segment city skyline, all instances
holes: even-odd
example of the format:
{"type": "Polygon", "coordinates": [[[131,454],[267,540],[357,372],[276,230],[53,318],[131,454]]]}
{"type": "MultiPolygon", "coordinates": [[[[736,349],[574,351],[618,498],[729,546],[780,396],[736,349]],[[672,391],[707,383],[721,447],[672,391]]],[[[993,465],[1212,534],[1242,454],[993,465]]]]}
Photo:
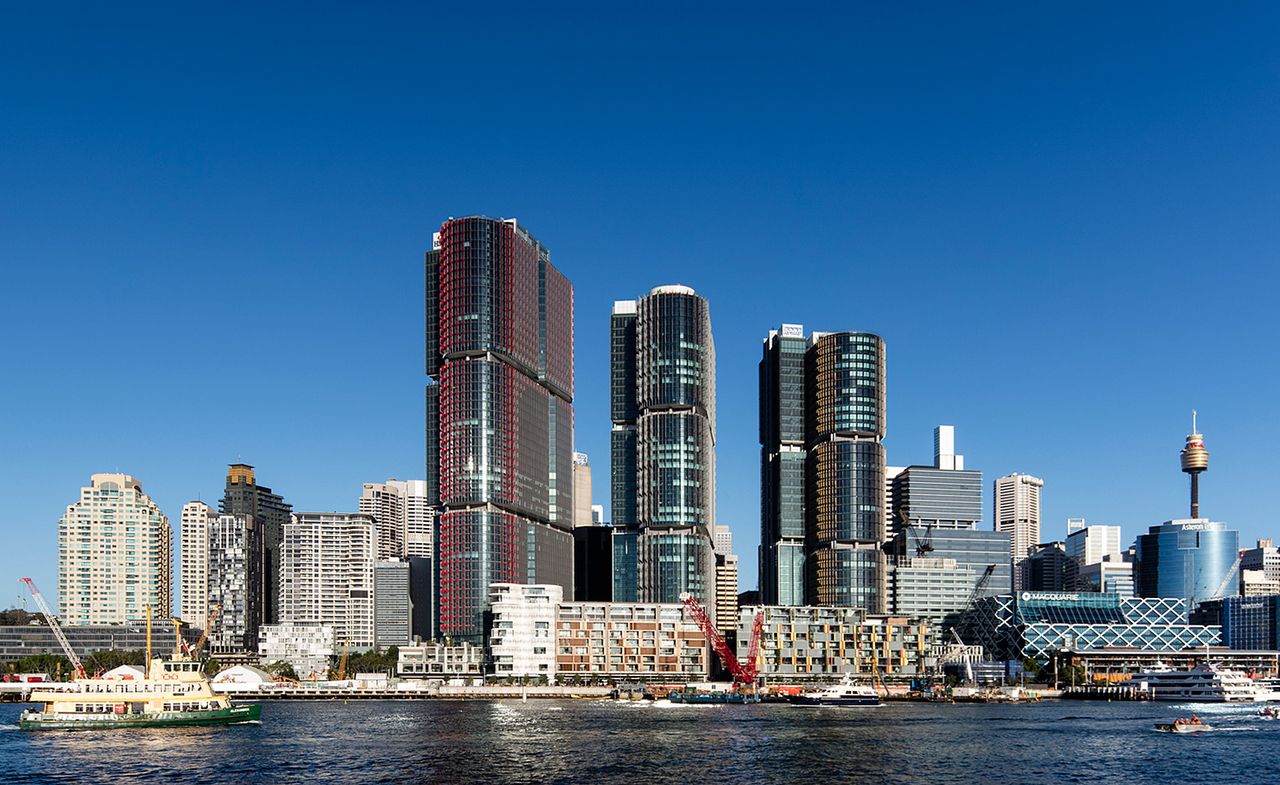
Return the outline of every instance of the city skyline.
{"type": "MultiPolygon", "coordinates": [[[[1020,471],[1045,479],[1041,539],[1063,539],[1068,516],[1124,526],[1124,545],[1151,526],[1185,515],[1188,490],[1176,458],[1195,408],[1215,463],[1201,480],[1202,515],[1239,531],[1242,547],[1273,533],[1276,518],[1259,492],[1275,473],[1274,363],[1256,358],[1252,338],[1275,334],[1268,318],[1276,243],[1273,140],[1280,117],[1256,74],[1274,67],[1275,54],[1234,16],[1165,18],[1162,39],[1133,56],[1124,43],[1150,20],[1123,16],[1101,31],[1089,15],[1012,10],[1025,37],[1017,47],[959,13],[924,21],[891,12],[877,22],[934,50],[914,63],[858,26],[835,59],[807,60],[825,35],[772,19],[767,44],[727,22],[685,71],[663,63],[670,51],[700,50],[690,32],[662,30],[608,76],[580,75],[574,88],[616,96],[585,112],[563,113],[571,98],[553,88],[571,58],[542,64],[480,63],[462,57],[471,41],[440,41],[421,66],[355,22],[353,53],[326,65],[307,49],[339,21],[320,10],[284,45],[278,79],[301,92],[286,100],[234,56],[210,71],[207,42],[176,52],[127,8],[108,26],[122,37],[104,48],[93,13],[55,42],[15,41],[3,57],[26,63],[4,93],[25,121],[0,126],[0,165],[12,187],[0,196],[9,282],[4,321],[2,465],[21,491],[0,501],[0,528],[12,546],[0,558],[0,573],[30,576],[53,592],[57,520],[92,473],[133,475],[174,525],[191,499],[217,505],[227,464],[246,460],[298,510],[356,511],[361,483],[422,476],[421,255],[443,218],[479,212],[529,224],[577,289],[576,443],[595,470],[595,503],[609,504],[608,319],[612,301],[678,282],[706,297],[717,319],[717,517],[734,528],[744,589],[753,586],[759,524],[756,377],[760,337],[782,323],[880,333],[889,347],[887,463],[929,464],[929,434],[940,422],[957,426],[968,461],[989,479],[1020,471]],[[473,74],[510,84],[518,108],[547,108],[546,126],[508,137],[438,112],[441,87],[473,74]],[[805,84],[808,68],[823,68],[849,92],[831,98],[805,84]],[[876,82],[892,68],[913,101],[876,82]],[[805,65],[752,61],[765,48],[805,65]],[[1221,36],[1244,39],[1226,52],[1221,36]]],[[[485,23],[498,51],[527,37],[527,18],[485,23]]],[[[262,56],[268,43],[209,22],[234,53],[262,56]]],[[[567,56],[600,57],[597,45],[561,36],[567,56]]],[[[983,489],[983,528],[991,528],[991,496],[983,489]]]]}

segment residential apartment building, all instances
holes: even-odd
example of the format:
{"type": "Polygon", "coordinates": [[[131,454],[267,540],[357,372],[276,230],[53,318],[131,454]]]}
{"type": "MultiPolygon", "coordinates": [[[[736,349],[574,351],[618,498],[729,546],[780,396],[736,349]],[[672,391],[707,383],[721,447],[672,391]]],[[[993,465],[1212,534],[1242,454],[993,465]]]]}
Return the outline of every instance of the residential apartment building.
{"type": "Polygon", "coordinates": [[[259,650],[261,664],[266,665],[279,661],[288,662],[301,680],[321,680],[329,678],[330,659],[337,654],[338,639],[332,626],[317,624],[293,623],[282,623],[259,626],[259,650]]]}
{"type": "Polygon", "coordinates": [[[563,589],[555,585],[525,585],[498,583],[491,586],[490,612],[492,620],[487,647],[493,674],[498,678],[545,679],[549,682],[555,681],[555,631],[556,606],[563,600],[563,589]]]}
{"type": "Polygon", "coordinates": [[[209,573],[209,523],[219,515],[215,508],[201,501],[191,501],[184,505],[180,514],[180,584],[181,592],[179,617],[185,621],[202,629],[206,628],[210,610],[208,599],[209,573]]]}
{"type": "Polygon", "coordinates": [[[292,507],[270,488],[257,483],[254,467],[243,463],[235,463],[228,466],[224,494],[218,510],[223,514],[249,516],[253,518],[262,540],[263,564],[260,574],[260,587],[262,623],[273,623],[281,620],[279,594],[281,582],[281,570],[280,551],[284,528],[289,521],[292,507]]]}
{"type": "Polygon", "coordinates": [[[81,488],[78,500],[69,505],[58,525],[58,592],[61,622],[66,625],[120,624],[145,617],[148,606],[156,616],[167,618],[172,612],[171,588],[172,536],[169,521],[152,499],[143,493],[140,483],[130,475],[107,473],[92,475],[90,485],[81,488]]]}
{"type": "Polygon", "coordinates": [[[209,603],[219,608],[219,613],[210,630],[209,644],[212,653],[238,653],[257,650],[262,614],[261,570],[263,566],[263,544],[257,519],[246,515],[218,515],[208,522],[207,598],[209,603]]]}
{"type": "Polygon", "coordinates": [[[293,514],[285,528],[281,551],[281,616],[288,623],[332,626],[337,640],[357,649],[368,649],[375,644],[374,609],[374,568],[377,550],[376,525],[372,516],[360,513],[301,512],[293,514]]]}
{"type": "Polygon", "coordinates": [[[559,604],[556,615],[556,680],[587,681],[674,683],[705,680],[709,675],[709,653],[705,634],[680,604],[629,603],[571,603],[559,604]]]}

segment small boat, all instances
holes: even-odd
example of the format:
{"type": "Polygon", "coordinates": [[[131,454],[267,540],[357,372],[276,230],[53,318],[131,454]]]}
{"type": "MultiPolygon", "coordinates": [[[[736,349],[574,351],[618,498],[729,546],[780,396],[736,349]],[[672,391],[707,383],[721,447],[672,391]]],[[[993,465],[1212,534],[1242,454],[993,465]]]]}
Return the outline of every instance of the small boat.
{"type": "Polygon", "coordinates": [[[760,703],[760,698],[758,694],[748,692],[726,691],[706,691],[687,690],[683,691],[673,691],[666,696],[672,703],[691,704],[741,704],[760,703]]]}
{"type": "Polygon", "coordinates": [[[790,703],[795,706],[877,706],[881,704],[879,694],[871,686],[855,684],[848,674],[842,682],[813,691],[790,697],[790,703]]]}
{"type": "Polygon", "coordinates": [[[1189,719],[1184,719],[1180,718],[1171,723],[1159,723],[1155,724],[1155,729],[1162,732],[1177,733],[1185,734],[1211,731],[1215,728],[1205,723],[1201,722],[1196,715],[1189,719]]]}
{"type": "Polygon", "coordinates": [[[1280,709],[1268,706],[1263,708],[1257,712],[1257,716],[1268,719],[1280,719],[1280,709]]]}

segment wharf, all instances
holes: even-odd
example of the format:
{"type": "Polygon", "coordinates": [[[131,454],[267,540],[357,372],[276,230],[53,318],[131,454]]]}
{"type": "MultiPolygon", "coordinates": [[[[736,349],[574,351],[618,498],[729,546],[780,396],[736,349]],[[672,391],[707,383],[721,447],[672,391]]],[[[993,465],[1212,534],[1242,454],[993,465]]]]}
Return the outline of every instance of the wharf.
{"type": "Polygon", "coordinates": [[[1088,686],[1064,687],[1060,696],[1064,699],[1085,700],[1132,701],[1148,701],[1153,699],[1151,692],[1134,687],[1086,685],[1088,686]]]}
{"type": "Polygon", "coordinates": [[[501,685],[471,686],[448,686],[381,688],[286,686],[275,685],[261,690],[228,690],[223,693],[236,700],[493,700],[516,699],[598,699],[610,697],[612,691],[609,687],[531,686],[526,687],[501,685]]]}

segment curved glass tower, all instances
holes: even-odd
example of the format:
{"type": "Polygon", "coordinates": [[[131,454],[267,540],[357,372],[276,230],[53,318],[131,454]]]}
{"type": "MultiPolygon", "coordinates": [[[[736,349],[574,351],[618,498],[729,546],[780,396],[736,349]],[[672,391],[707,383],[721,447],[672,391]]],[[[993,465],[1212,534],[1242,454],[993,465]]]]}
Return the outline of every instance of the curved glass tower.
{"type": "Polygon", "coordinates": [[[1149,528],[1148,532],[1137,538],[1134,569],[1135,589],[1139,597],[1168,597],[1185,598],[1190,612],[1200,602],[1238,593],[1238,586],[1228,579],[1238,553],[1238,532],[1226,529],[1226,524],[1205,519],[1184,519],[1170,521],[1149,528]]]}
{"type": "Polygon", "coordinates": [[[872,613],[885,613],[885,574],[881,545],[885,538],[885,457],[882,440],[886,433],[885,410],[885,343],[879,335],[859,332],[814,333],[806,354],[807,405],[806,410],[806,595],[810,604],[861,607],[872,613]]]}
{"type": "Polygon", "coordinates": [[[613,511],[615,526],[615,601],[676,602],[685,591],[707,604],[714,600],[714,555],[709,534],[715,521],[715,357],[708,302],[686,286],[657,287],[637,302],[616,302],[612,319],[613,511]]]}
{"type": "Polygon", "coordinates": [[[550,264],[548,251],[514,220],[469,217],[445,221],[426,259],[426,285],[427,413],[427,479],[429,500],[441,508],[436,530],[439,573],[438,633],[479,643],[491,583],[545,583],[563,586],[566,598],[572,596],[573,289],[567,280],[550,264]]]}

